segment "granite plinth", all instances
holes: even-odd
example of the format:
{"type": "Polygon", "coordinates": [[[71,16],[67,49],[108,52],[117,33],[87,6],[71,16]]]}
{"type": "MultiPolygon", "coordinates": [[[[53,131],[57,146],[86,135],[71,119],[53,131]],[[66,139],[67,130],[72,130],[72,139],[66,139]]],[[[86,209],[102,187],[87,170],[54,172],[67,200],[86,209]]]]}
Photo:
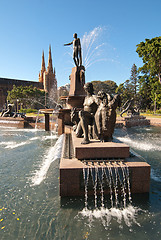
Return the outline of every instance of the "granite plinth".
{"type": "Polygon", "coordinates": [[[83,108],[83,104],[85,96],[86,95],[81,95],[79,96],[61,96],[60,98],[61,100],[65,100],[67,109],[71,109],[76,107],[77,108],[81,108],[81,109],[83,108]]]}
{"type": "Polygon", "coordinates": [[[85,83],[85,70],[84,66],[77,66],[72,68],[72,72],[70,76],[70,87],[69,96],[79,96],[86,95],[83,87],[85,83]]]}
{"type": "Polygon", "coordinates": [[[72,135],[74,146],[75,157],[78,159],[97,159],[116,158],[125,158],[129,157],[129,146],[123,143],[107,142],[101,142],[98,140],[91,140],[91,143],[87,144],[81,144],[82,140],[82,138],[78,138],[74,135],[76,134],[74,132],[72,135]]]}
{"type": "MultiPolygon", "coordinates": [[[[84,196],[84,189],[83,168],[87,168],[86,162],[79,161],[79,160],[75,158],[69,159],[61,158],[60,165],[60,195],[61,197],[72,196],[84,196]]],[[[150,188],[150,165],[145,162],[141,162],[141,158],[134,156],[136,157],[131,157],[127,159],[124,163],[128,168],[129,169],[130,177],[130,183],[131,193],[148,193],[150,188]]],[[[89,185],[88,190],[88,195],[92,195],[94,194],[93,190],[89,185]]],[[[107,189],[104,189],[104,194],[109,194],[111,190],[107,189]]],[[[100,169],[102,168],[102,164],[98,164],[97,166],[99,170],[100,169]]],[[[110,165],[112,172],[113,170],[112,169],[116,167],[115,163],[114,165],[110,165]]],[[[99,189],[96,194],[101,194],[99,189]]],[[[92,168],[96,167],[96,163],[92,168]]],[[[121,192],[121,189],[118,189],[119,192],[121,192]]],[[[109,166],[107,162],[106,167],[109,166]]]]}
{"type": "MultiPolygon", "coordinates": [[[[150,184],[150,165],[142,160],[137,156],[131,155],[126,158],[117,160],[112,158],[105,159],[103,156],[103,159],[99,161],[94,159],[84,159],[84,161],[80,160],[74,156],[72,157],[64,157],[63,154],[60,163],[60,197],[73,196],[84,196],[84,188],[83,169],[88,167],[93,168],[97,167],[99,171],[103,167],[108,168],[109,165],[111,169],[114,173],[116,167],[121,170],[120,162],[129,169],[131,193],[145,193],[149,192],[150,184]]],[[[92,195],[94,194],[92,185],[91,189],[89,184],[88,189],[88,195],[92,195]]],[[[89,152],[94,152],[94,150],[90,150],[90,143],[87,148],[81,151],[86,151],[86,155],[89,152]]],[[[76,138],[72,139],[73,149],[77,145],[76,138]]],[[[109,188],[104,188],[104,194],[109,194],[110,192],[109,188]]],[[[68,151],[65,147],[66,142],[64,141],[63,147],[63,151],[68,151]]],[[[101,194],[100,192],[100,188],[98,188],[97,194],[101,194]]],[[[117,190],[121,193],[121,188],[117,190]]],[[[73,152],[70,149],[69,152],[73,152]]],[[[99,150],[99,151],[101,155],[101,150],[99,150]]],[[[70,128],[69,131],[70,133],[70,128]]],[[[90,183],[90,178],[89,181],[90,183]]]]}
{"type": "Polygon", "coordinates": [[[61,100],[65,100],[66,106],[67,108],[71,109],[76,107],[77,108],[83,108],[83,104],[86,94],[84,90],[85,78],[85,70],[84,66],[77,66],[73,68],[72,67],[72,72],[70,76],[70,87],[69,96],[63,96],[62,95],[61,100]]]}

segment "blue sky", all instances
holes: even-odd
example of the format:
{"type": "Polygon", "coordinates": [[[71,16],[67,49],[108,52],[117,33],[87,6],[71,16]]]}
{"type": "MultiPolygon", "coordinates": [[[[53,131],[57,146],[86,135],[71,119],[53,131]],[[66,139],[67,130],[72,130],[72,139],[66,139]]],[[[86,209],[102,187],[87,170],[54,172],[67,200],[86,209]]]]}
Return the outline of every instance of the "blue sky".
{"type": "Polygon", "coordinates": [[[57,81],[59,86],[69,83],[69,76],[73,67],[72,50],[70,46],[64,48],[63,44],[73,41],[73,33],[76,32],[81,39],[82,43],[84,64],[89,64],[86,68],[86,82],[94,80],[112,80],[119,84],[123,82],[130,77],[130,71],[133,64],[136,63],[137,67],[142,66],[142,61],[136,52],[136,45],[147,38],[151,38],[161,36],[161,22],[160,18],[161,0],[137,0],[133,1],[127,0],[101,0],[97,1],[87,0],[78,1],[70,0],[0,0],[0,77],[38,81],[38,75],[41,68],[41,63],[42,51],[44,50],[46,66],[48,61],[48,56],[49,44],[51,44],[53,64],[56,70],[57,81]],[[86,39],[86,44],[83,43],[86,39]]]}

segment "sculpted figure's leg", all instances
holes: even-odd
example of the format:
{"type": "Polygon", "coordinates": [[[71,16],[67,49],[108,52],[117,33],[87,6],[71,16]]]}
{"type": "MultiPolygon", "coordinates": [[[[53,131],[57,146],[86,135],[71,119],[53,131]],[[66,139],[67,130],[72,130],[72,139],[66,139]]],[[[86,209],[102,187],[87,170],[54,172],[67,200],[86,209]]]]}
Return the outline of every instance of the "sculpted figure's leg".
{"type": "Polygon", "coordinates": [[[96,139],[98,139],[99,134],[98,133],[97,124],[96,126],[95,118],[93,121],[94,134],[96,139]]]}
{"type": "Polygon", "coordinates": [[[78,50],[76,50],[76,55],[75,53],[76,56],[77,66],[79,66],[79,59],[78,50]]]}
{"type": "Polygon", "coordinates": [[[76,136],[79,138],[81,138],[83,133],[83,128],[82,130],[81,122],[79,122],[76,130],[76,136]]]}
{"type": "Polygon", "coordinates": [[[79,63],[81,67],[82,65],[82,61],[81,48],[79,51],[79,63]]]}
{"type": "Polygon", "coordinates": [[[73,55],[73,59],[75,63],[76,66],[78,66],[76,59],[76,54],[74,50],[73,55]]]}
{"type": "Polygon", "coordinates": [[[80,122],[80,123],[82,127],[84,135],[84,138],[82,142],[80,143],[83,144],[87,144],[91,141],[89,141],[88,132],[88,119],[86,113],[87,112],[81,111],[79,112],[80,122]]]}
{"type": "Polygon", "coordinates": [[[93,126],[89,126],[89,130],[90,138],[91,139],[95,138],[93,136],[93,126]]]}

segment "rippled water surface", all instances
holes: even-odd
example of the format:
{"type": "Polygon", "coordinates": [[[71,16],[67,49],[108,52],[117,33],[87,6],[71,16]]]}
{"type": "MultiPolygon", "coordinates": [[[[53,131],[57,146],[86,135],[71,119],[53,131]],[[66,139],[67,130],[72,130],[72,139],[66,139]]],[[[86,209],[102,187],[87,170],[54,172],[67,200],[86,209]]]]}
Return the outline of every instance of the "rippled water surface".
{"type": "Polygon", "coordinates": [[[151,185],[149,195],[132,195],[132,205],[129,205],[125,208],[111,208],[109,202],[109,196],[105,196],[103,209],[98,205],[97,209],[94,208],[94,197],[88,198],[88,210],[84,208],[85,206],[84,198],[70,198],[60,199],[59,194],[59,162],[61,151],[63,136],[58,138],[53,134],[42,131],[30,130],[20,130],[9,128],[0,128],[0,215],[0,239],[12,240],[17,239],[26,239],[30,240],[37,239],[48,239],[54,240],[58,239],[69,240],[89,239],[91,240],[112,239],[117,240],[132,239],[151,239],[156,240],[161,239],[161,128],[153,127],[147,127],[143,128],[132,128],[127,130],[117,129],[115,132],[115,137],[129,145],[133,151],[142,156],[151,166],[151,185]]]}

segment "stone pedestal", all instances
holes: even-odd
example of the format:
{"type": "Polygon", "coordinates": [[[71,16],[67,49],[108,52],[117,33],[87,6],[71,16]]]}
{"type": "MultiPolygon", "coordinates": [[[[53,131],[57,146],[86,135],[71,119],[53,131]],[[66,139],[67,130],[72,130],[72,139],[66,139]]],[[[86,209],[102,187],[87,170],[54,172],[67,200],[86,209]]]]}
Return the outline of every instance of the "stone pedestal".
{"type": "MultiPolygon", "coordinates": [[[[88,167],[93,168],[97,167],[99,172],[102,168],[102,166],[108,168],[108,164],[109,165],[113,173],[118,166],[118,171],[121,171],[120,162],[121,160],[123,162],[123,166],[129,168],[129,175],[130,181],[131,193],[145,193],[149,192],[150,184],[150,165],[142,160],[138,156],[130,155],[129,157],[129,148],[126,144],[118,143],[106,143],[104,144],[100,142],[98,146],[96,146],[92,143],[85,146],[81,144],[82,139],[72,137],[73,133],[68,130],[68,134],[64,135],[66,136],[68,135],[70,137],[65,137],[63,148],[62,157],[60,161],[60,197],[73,196],[84,196],[84,188],[83,169],[88,167]],[[77,152],[76,148],[79,148],[79,153],[77,152]],[[78,159],[79,156],[81,160],[78,159]]],[[[93,189],[89,184],[88,191],[88,195],[94,195],[93,189]]],[[[109,188],[104,188],[104,194],[109,194],[110,192],[109,188]]],[[[119,186],[118,189],[119,195],[121,192],[121,186],[119,186]]],[[[97,194],[101,194],[99,187],[97,194]]]]}
{"type": "Polygon", "coordinates": [[[59,110],[58,119],[58,135],[60,135],[64,133],[65,124],[67,125],[71,125],[70,114],[70,109],[61,109],[59,110]]]}
{"type": "Polygon", "coordinates": [[[85,92],[83,87],[85,83],[85,70],[84,66],[77,67],[77,66],[73,68],[72,67],[72,72],[70,76],[70,87],[69,96],[85,96],[85,92]]]}
{"type": "Polygon", "coordinates": [[[62,96],[61,99],[66,101],[66,107],[69,109],[71,109],[75,107],[79,108],[83,108],[83,104],[85,96],[86,95],[83,86],[84,88],[85,80],[85,70],[84,66],[77,67],[77,66],[73,68],[72,67],[72,72],[70,76],[70,87],[69,96],[62,96]]]}
{"type": "Polygon", "coordinates": [[[112,158],[119,159],[119,158],[123,159],[129,157],[129,146],[123,143],[107,142],[100,142],[100,140],[94,140],[89,142],[91,143],[87,144],[81,144],[82,139],[75,136],[75,132],[74,134],[73,132],[72,137],[74,144],[74,150],[75,156],[76,158],[81,160],[86,159],[105,159],[112,158]]]}

